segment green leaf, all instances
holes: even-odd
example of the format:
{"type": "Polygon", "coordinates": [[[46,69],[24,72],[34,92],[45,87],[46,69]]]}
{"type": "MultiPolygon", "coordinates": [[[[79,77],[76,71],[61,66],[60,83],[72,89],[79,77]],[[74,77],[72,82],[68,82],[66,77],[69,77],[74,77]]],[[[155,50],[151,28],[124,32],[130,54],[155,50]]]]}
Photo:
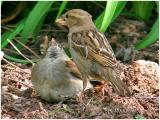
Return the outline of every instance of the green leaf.
{"type": "Polygon", "coordinates": [[[3,49],[4,48],[8,45],[9,41],[8,43],[7,39],[12,40],[15,36],[19,34],[23,28],[24,27],[25,19],[22,20],[18,23],[16,28],[12,31],[5,31],[7,32],[3,33],[2,38],[2,44],[1,48],[3,49]]]}
{"type": "Polygon", "coordinates": [[[112,22],[117,18],[124,8],[127,2],[125,1],[119,1],[117,5],[117,7],[115,11],[114,15],[112,19],[112,22]]]}
{"type": "Polygon", "coordinates": [[[64,48],[64,50],[68,57],[71,58],[71,54],[69,48],[64,48]]]}
{"type": "MultiPolygon", "coordinates": [[[[33,34],[33,32],[36,28],[39,23],[43,18],[45,14],[47,14],[48,11],[51,6],[55,1],[39,1],[35,6],[31,12],[30,13],[26,20],[24,28],[21,34],[21,38],[20,41],[25,44],[27,41],[27,37],[28,39],[29,35],[33,34]]],[[[20,48],[21,48],[19,44],[17,47],[20,48]]]]}
{"type": "Polygon", "coordinates": [[[150,30],[149,34],[147,34],[143,39],[143,40],[139,41],[141,42],[136,43],[135,48],[138,50],[143,49],[147,47],[158,40],[159,32],[159,20],[158,17],[152,28],[151,27],[151,32],[150,30]]]}
{"type": "Polygon", "coordinates": [[[107,2],[106,10],[101,13],[94,22],[95,22],[96,27],[99,29],[100,29],[101,32],[105,32],[108,27],[112,21],[113,22],[116,18],[116,16],[117,18],[120,13],[121,13],[127,2],[123,1],[118,1],[120,2],[116,1],[112,1],[107,2]]]}
{"type": "Polygon", "coordinates": [[[116,1],[108,1],[107,4],[106,9],[104,15],[104,16],[101,27],[100,26],[100,30],[101,32],[105,32],[105,31],[111,22],[116,9],[118,2],[116,1]]]}
{"type": "Polygon", "coordinates": [[[45,19],[46,15],[43,17],[42,18],[39,22],[36,27],[33,31],[33,43],[35,41],[38,34],[42,26],[45,19]]]}
{"type": "Polygon", "coordinates": [[[122,15],[127,16],[129,18],[133,19],[137,19],[141,21],[143,21],[143,19],[135,14],[130,12],[127,10],[125,11],[123,11],[122,15]]]}
{"type": "MultiPolygon", "coordinates": [[[[31,62],[27,60],[20,59],[9,56],[5,54],[4,53],[4,57],[7,59],[12,61],[21,63],[26,64],[31,64],[31,62]]],[[[32,62],[37,62],[38,60],[39,59],[36,59],[32,60],[32,62]]]]}
{"type": "Polygon", "coordinates": [[[65,8],[68,2],[69,1],[64,1],[62,2],[57,15],[56,18],[56,19],[61,15],[65,8]]]}
{"type": "Polygon", "coordinates": [[[159,13],[159,1],[156,1],[157,9],[157,13],[159,13]]]}
{"type": "Polygon", "coordinates": [[[103,11],[97,18],[94,22],[97,28],[99,29],[101,25],[104,15],[105,11],[103,11]]]}
{"type": "Polygon", "coordinates": [[[143,20],[148,21],[151,15],[153,6],[153,1],[134,1],[132,2],[133,8],[133,10],[134,14],[135,14],[143,19],[143,20]]]}

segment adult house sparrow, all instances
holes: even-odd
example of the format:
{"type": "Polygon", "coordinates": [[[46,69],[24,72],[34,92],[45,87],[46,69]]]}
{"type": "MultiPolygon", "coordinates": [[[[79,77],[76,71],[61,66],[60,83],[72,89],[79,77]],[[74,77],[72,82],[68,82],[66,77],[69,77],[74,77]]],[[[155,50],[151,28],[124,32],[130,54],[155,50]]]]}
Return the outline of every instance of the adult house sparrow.
{"type": "Polygon", "coordinates": [[[69,41],[70,51],[73,59],[81,73],[83,81],[83,88],[85,88],[90,75],[93,78],[97,78],[103,80],[111,82],[115,90],[119,95],[125,96],[129,96],[132,94],[131,93],[127,86],[121,81],[120,76],[120,67],[119,63],[116,59],[113,51],[105,36],[97,30],[93,22],[92,21],[92,16],[87,12],[83,10],[79,9],[74,9],[70,10],[64,14],[56,21],[58,24],[65,25],[69,28],[68,41],[69,41]]]}
{"type": "MultiPolygon", "coordinates": [[[[83,87],[83,82],[80,78],[80,73],[75,65],[58,45],[55,41],[56,40],[52,39],[48,49],[46,53],[45,57],[36,64],[34,66],[32,69],[31,78],[33,85],[36,91],[38,92],[42,99],[43,99],[49,102],[58,102],[65,99],[67,97],[72,97],[82,91],[83,87]]],[[[92,86],[87,86],[90,87],[92,86]]]]}

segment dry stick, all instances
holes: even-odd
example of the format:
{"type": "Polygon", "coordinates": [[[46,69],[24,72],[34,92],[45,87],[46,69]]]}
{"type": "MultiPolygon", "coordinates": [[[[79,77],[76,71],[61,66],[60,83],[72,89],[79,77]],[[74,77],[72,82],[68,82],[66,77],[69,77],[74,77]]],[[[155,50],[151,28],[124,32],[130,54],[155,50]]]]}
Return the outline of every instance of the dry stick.
{"type": "Polygon", "coordinates": [[[4,29],[11,32],[14,30],[12,29],[7,26],[1,25],[1,29],[4,29]]]}
{"type": "Polygon", "coordinates": [[[92,3],[103,9],[106,7],[102,7],[104,6],[100,4],[95,1],[92,1],[92,3]]]}
{"type": "MultiPolygon", "coordinates": [[[[18,52],[11,49],[5,48],[4,47],[4,51],[8,52],[13,53],[16,55],[20,55],[19,54],[18,52]]],[[[25,56],[29,58],[31,56],[27,55],[25,56]]]]}
{"type": "Polygon", "coordinates": [[[21,42],[15,38],[14,40],[16,40],[16,42],[17,42],[25,48],[28,49],[32,54],[33,52],[33,56],[34,55],[38,58],[40,59],[40,56],[36,54],[33,50],[21,42]]]}
{"type": "Polygon", "coordinates": [[[6,52],[8,52],[18,55],[16,54],[20,54],[18,52],[12,49],[6,48],[2,49],[6,52]]]}
{"type": "Polygon", "coordinates": [[[12,29],[13,27],[13,29],[16,28],[16,25],[12,24],[7,24],[9,25],[4,25],[7,27],[12,29]]]}
{"type": "Polygon", "coordinates": [[[17,66],[13,64],[4,58],[1,59],[3,60],[7,63],[14,67],[19,69],[24,72],[28,74],[30,74],[30,72],[28,72],[17,66]]]}
{"type": "Polygon", "coordinates": [[[57,30],[49,29],[45,29],[40,31],[41,32],[56,32],[67,33],[69,31],[65,30],[57,30]]]}
{"type": "Polygon", "coordinates": [[[22,1],[24,2],[19,2],[19,3],[16,7],[14,11],[13,11],[11,15],[1,20],[2,25],[3,24],[8,22],[14,19],[19,15],[26,5],[26,2],[22,1]]]}
{"type": "Polygon", "coordinates": [[[22,54],[15,45],[8,39],[6,40],[16,49],[14,50],[18,50],[16,51],[21,55],[33,65],[34,63],[24,55],[23,56],[23,52],[22,54]]]}

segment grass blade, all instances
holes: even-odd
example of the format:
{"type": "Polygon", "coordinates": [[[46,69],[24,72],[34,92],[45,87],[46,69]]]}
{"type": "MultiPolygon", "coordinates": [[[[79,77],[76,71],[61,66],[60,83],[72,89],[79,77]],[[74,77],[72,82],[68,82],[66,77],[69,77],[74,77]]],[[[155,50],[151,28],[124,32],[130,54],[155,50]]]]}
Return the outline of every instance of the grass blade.
{"type": "Polygon", "coordinates": [[[107,4],[106,9],[104,15],[104,16],[101,27],[100,26],[100,30],[101,32],[105,32],[105,31],[111,22],[115,11],[118,3],[117,1],[108,1],[107,4]]]}
{"type": "Polygon", "coordinates": [[[109,5],[106,6],[106,10],[101,13],[94,22],[95,22],[96,27],[99,29],[100,29],[101,32],[105,32],[108,27],[112,21],[113,22],[116,18],[116,16],[117,18],[120,13],[121,13],[127,2],[125,1],[118,1],[120,2],[114,1],[110,1],[106,3],[109,5]]]}
{"type": "Polygon", "coordinates": [[[115,11],[114,15],[112,19],[112,22],[117,18],[122,11],[125,6],[127,2],[125,1],[119,1],[117,5],[117,7],[115,11]]]}
{"type": "Polygon", "coordinates": [[[33,41],[35,41],[38,34],[42,26],[46,16],[45,14],[43,18],[42,16],[42,18],[39,22],[36,27],[33,31],[33,35],[32,33],[33,37],[33,41]]]}
{"type": "Polygon", "coordinates": [[[68,2],[69,1],[64,1],[62,2],[57,15],[56,18],[56,19],[61,15],[65,8],[68,2]]]}
{"type": "MultiPolygon", "coordinates": [[[[12,57],[5,54],[4,53],[4,58],[5,58],[12,61],[21,63],[26,64],[32,64],[27,60],[25,60],[12,57]]],[[[38,60],[39,59],[36,59],[32,60],[32,62],[37,62],[38,60]]]]}
{"type": "MultiPolygon", "coordinates": [[[[21,34],[21,38],[20,40],[24,45],[27,41],[28,36],[32,34],[34,30],[37,26],[41,20],[48,11],[51,6],[54,2],[55,1],[39,1],[35,6],[31,12],[26,20],[24,28],[21,34]]],[[[16,46],[19,48],[20,48],[20,45],[16,46]]]]}
{"type": "Polygon", "coordinates": [[[135,14],[143,19],[143,20],[148,21],[151,15],[154,3],[153,5],[153,1],[134,1],[132,2],[133,8],[133,10],[134,14],[135,14]]]}
{"type": "Polygon", "coordinates": [[[2,43],[1,47],[2,49],[6,47],[7,46],[9,42],[8,43],[7,39],[12,40],[16,35],[20,33],[24,26],[25,20],[26,19],[21,20],[17,25],[17,26],[12,32],[10,31],[5,32],[2,36],[2,43]]]}
{"type": "Polygon", "coordinates": [[[100,29],[101,25],[104,15],[105,11],[103,11],[97,18],[94,22],[97,28],[100,29]]]}
{"type": "Polygon", "coordinates": [[[159,21],[158,18],[151,29],[151,32],[150,30],[149,34],[146,35],[142,41],[138,42],[135,46],[136,49],[138,50],[143,49],[150,45],[158,40],[159,32],[159,21]]]}

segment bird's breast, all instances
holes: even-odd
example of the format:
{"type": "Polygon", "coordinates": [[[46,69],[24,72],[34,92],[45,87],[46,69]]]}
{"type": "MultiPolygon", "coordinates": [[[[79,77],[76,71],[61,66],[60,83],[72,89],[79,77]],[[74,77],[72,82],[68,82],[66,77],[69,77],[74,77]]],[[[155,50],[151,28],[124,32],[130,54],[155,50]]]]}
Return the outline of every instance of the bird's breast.
{"type": "Polygon", "coordinates": [[[85,57],[82,56],[71,47],[70,50],[73,60],[76,64],[78,68],[82,74],[89,74],[90,73],[90,69],[89,69],[91,66],[91,61],[85,57]]]}

